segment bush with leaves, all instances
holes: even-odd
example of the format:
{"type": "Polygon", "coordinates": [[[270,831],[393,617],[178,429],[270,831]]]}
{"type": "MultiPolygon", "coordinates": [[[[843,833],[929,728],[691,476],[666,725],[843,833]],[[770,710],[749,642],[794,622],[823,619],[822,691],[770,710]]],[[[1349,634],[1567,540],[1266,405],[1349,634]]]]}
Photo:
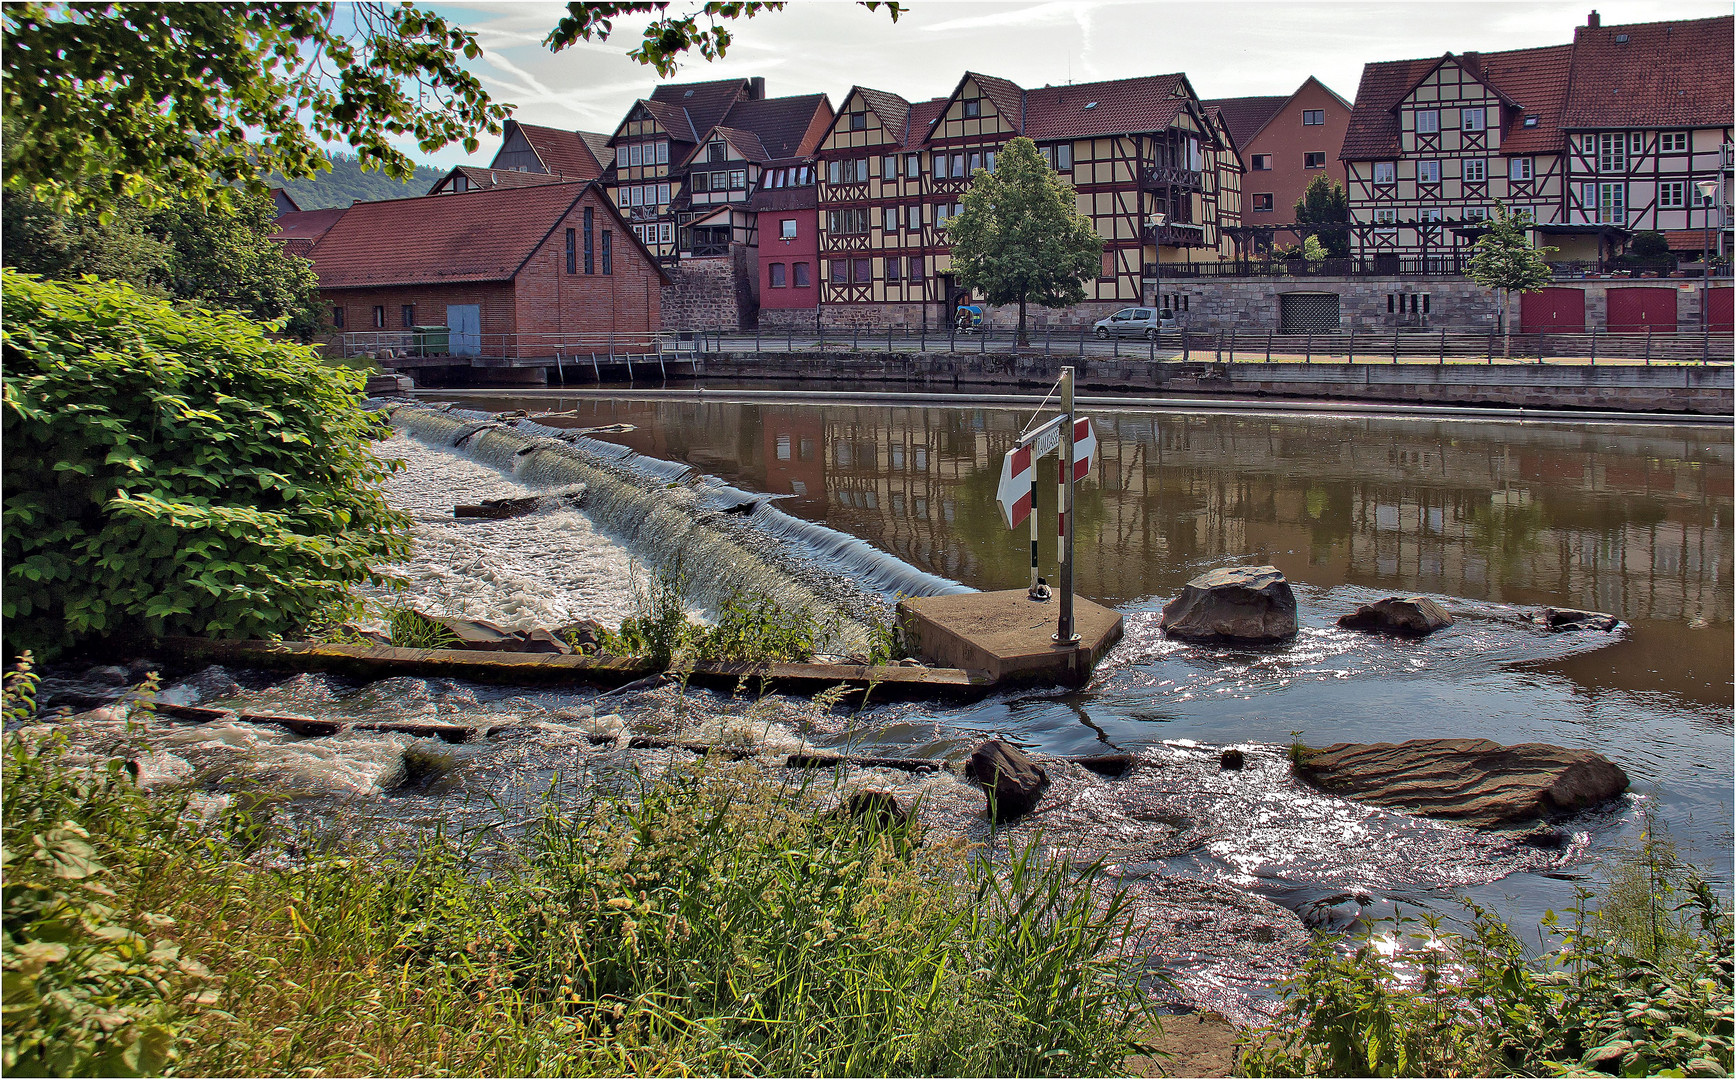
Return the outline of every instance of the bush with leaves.
{"type": "Polygon", "coordinates": [[[385,423],[359,408],[362,375],[322,364],[314,350],[270,340],[262,327],[233,314],[179,308],[111,282],[51,283],[6,270],[4,344],[4,610],[8,648],[51,649],[132,632],[258,636],[289,632],[346,610],[354,584],[382,582],[372,567],[408,553],[408,521],[385,502],[378,482],[397,465],[377,458],[370,445],[385,423]]]}

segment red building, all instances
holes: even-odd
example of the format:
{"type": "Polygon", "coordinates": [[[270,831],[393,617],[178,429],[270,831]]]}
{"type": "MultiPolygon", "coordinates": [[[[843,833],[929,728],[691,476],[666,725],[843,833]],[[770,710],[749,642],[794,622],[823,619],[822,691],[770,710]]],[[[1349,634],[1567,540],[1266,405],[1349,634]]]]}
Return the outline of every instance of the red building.
{"type": "Polygon", "coordinates": [[[413,326],[445,326],[447,348],[452,356],[531,359],[580,350],[585,342],[642,339],[660,325],[660,290],[669,280],[595,182],[563,183],[354,204],[320,238],[310,253],[335,331],[332,342],[350,354],[416,347],[428,337],[411,333],[413,326]]]}
{"type": "Polygon", "coordinates": [[[817,194],[812,158],[767,162],[760,179],[760,185],[748,202],[747,210],[756,216],[759,245],[759,326],[763,329],[807,330],[816,328],[820,293],[817,194]]]}
{"type": "Polygon", "coordinates": [[[1343,187],[1347,174],[1339,156],[1353,106],[1311,76],[1291,95],[1206,100],[1202,105],[1220,111],[1246,166],[1242,204],[1242,226],[1273,224],[1288,225],[1296,221],[1294,206],[1315,176],[1326,175],[1343,187]]]}

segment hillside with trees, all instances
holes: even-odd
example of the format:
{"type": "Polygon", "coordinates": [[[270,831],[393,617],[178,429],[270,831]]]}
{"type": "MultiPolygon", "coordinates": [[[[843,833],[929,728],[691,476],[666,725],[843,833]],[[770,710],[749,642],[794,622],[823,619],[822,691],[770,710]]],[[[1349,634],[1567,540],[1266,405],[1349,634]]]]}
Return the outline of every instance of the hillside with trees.
{"type": "Polygon", "coordinates": [[[271,186],[283,188],[302,210],[347,207],[357,201],[374,201],[423,195],[448,170],[426,165],[417,165],[411,180],[400,182],[381,170],[364,171],[357,155],[330,150],[327,155],[332,166],[329,172],[320,172],[310,179],[287,179],[277,174],[270,178],[271,186]]]}

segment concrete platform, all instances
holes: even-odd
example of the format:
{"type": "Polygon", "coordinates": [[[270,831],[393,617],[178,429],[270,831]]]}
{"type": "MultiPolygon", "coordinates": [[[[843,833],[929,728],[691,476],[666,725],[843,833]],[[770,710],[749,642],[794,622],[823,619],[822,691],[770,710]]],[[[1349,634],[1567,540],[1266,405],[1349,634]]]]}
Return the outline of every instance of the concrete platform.
{"type": "Polygon", "coordinates": [[[1123,634],[1122,618],[1117,612],[1074,595],[1075,629],[1081,640],[1075,646],[1059,646],[1053,641],[1058,615],[1058,599],[1033,603],[1024,589],[904,599],[897,605],[899,623],[916,653],[929,663],[984,672],[996,687],[1013,683],[1083,684],[1089,677],[1095,665],[1123,634]]]}

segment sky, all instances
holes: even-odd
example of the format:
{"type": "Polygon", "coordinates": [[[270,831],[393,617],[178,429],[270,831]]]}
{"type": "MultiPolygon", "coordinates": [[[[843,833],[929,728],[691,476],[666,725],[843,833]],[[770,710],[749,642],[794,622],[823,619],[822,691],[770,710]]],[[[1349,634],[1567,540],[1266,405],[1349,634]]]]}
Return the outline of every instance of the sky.
{"type": "MultiPolygon", "coordinates": [[[[895,25],[887,14],[840,0],[793,0],[786,9],[730,24],[735,40],[722,61],[687,60],[671,82],[764,76],[770,97],[826,93],[836,109],[854,84],[894,92],[913,102],[949,94],[966,69],[1001,76],[1027,88],[1182,71],[1202,98],[1289,94],[1312,74],[1347,101],[1353,101],[1364,62],[1437,56],[1444,52],[1493,51],[1568,43],[1595,4],[1604,25],[1733,14],[1729,0],[1488,0],[1484,2],[1266,2],[1262,0],[1196,0],[1187,4],[1137,0],[912,0],[895,25]]],[[[550,3],[433,4],[448,19],[475,31],[485,55],[467,64],[497,101],[512,103],[521,122],[610,133],[635,99],[648,96],[660,80],[654,70],[627,59],[647,19],[617,20],[612,38],[552,54],[539,42],[563,14],[563,5],[550,3]]],[[[499,141],[485,138],[481,151],[467,157],[459,146],[422,158],[443,166],[491,159],[499,141]]],[[[672,11],[697,10],[699,0],[675,0],[672,11]]]]}

